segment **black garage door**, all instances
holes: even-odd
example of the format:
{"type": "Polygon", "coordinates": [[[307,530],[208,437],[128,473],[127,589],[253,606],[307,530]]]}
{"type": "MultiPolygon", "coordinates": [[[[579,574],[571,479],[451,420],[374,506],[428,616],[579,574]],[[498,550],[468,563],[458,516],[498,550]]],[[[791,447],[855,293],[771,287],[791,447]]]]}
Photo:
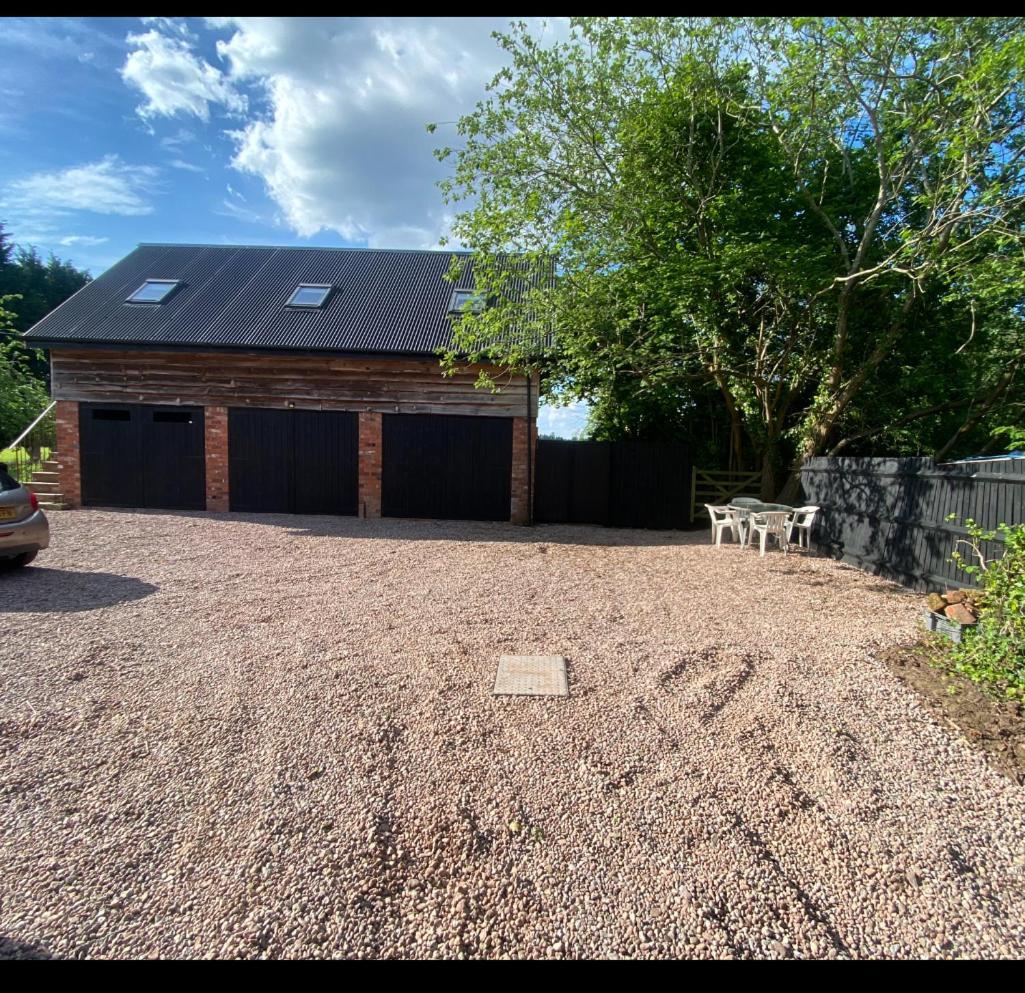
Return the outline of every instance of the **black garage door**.
{"type": "Polygon", "coordinates": [[[347,515],[356,515],[358,500],[358,414],[349,412],[231,408],[229,412],[229,466],[230,506],[233,511],[347,515]]]}
{"type": "Polygon", "coordinates": [[[382,514],[387,517],[409,517],[470,520],[508,520],[510,515],[512,439],[512,419],[506,418],[442,415],[388,414],[383,417],[382,457],[382,514]]]}
{"type": "Polygon", "coordinates": [[[204,416],[202,407],[153,406],[147,405],[82,403],[80,407],[80,442],[82,501],[84,505],[180,509],[205,509],[205,471],[204,416]]]}

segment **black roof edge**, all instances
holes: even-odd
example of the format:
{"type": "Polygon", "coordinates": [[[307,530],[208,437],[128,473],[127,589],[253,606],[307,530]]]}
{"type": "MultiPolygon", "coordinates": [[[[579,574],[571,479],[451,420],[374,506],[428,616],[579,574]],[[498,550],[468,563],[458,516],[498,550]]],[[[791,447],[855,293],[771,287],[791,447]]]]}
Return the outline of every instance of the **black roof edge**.
{"type": "Polygon", "coordinates": [[[420,254],[440,254],[472,256],[477,253],[470,249],[427,248],[423,249],[403,248],[368,248],[349,246],[321,246],[245,244],[226,243],[222,244],[178,242],[139,242],[136,247],[182,248],[227,249],[256,249],[276,251],[316,251],[397,253],[420,254]]]}
{"type": "Polygon", "coordinates": [[[102,351],[197,352],[212,354],[227,352],[303,356],[360,358],[431,359],[441,359],[441,352],[381,350],[301,349],[254,345],[204,345],[188,343],[146,343],[36,338],[31,341],[32,347],[51,350],[98,350],[102,351]]]}

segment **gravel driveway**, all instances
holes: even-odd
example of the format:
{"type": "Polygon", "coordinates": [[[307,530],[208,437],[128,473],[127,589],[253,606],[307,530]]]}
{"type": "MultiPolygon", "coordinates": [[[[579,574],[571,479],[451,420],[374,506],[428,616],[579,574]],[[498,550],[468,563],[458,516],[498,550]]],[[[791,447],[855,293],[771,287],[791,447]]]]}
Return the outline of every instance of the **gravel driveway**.
{"type": "Polygon", "coordinates": [[[873,660],[873,648],[907,639],[916,629],[917,599],[864,573],[829,561],[710,547],[706,535],[575,528],[291,517],[78,511],[53,515],[53,545],[29,571],[0,576],[0,955],[111,956],[1020,956],[1025,954],[1025,795],[931,718],[913,694],[873,660]],[[570,699],[492,698],[495,661],[501,653],[565,654],[570,670],[570,699]]]}

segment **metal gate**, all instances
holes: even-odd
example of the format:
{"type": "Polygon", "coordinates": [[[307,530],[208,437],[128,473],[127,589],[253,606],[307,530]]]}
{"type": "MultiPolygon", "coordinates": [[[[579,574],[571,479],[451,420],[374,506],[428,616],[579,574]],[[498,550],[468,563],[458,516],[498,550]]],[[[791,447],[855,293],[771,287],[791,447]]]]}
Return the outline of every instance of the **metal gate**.
{"type": "Polygon", "coordinates": [[[414,414],[386,414],[383,418],[382,449],[382,516],[472,520],[510,520],[512,443],[512,419],[498,417],[414,414]]]}
{"type": "Polygon", "coordinates": [[[229,412],[229,480],[231,511],[313,514],[356,515],[358,502],[358,415],[354,412],[231,408],[229,412]]]}
{"type": "Polygon", "coordinates": [[[205,464],[204,413],[202,407],[157,406],[131,404],[81,403],[79,423],[82,495],[82,505],[205,510],[205,464]]]}

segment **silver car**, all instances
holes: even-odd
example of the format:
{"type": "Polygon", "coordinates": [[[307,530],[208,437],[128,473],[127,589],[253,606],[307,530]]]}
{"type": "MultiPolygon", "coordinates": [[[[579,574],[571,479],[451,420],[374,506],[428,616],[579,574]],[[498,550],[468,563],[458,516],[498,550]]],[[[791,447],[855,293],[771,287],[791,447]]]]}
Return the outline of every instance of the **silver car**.
{"type": "Polygon", "coordinates": [[[49,546],[49,525],[35,495],[11,476],[4,465],[0,463],[0,568],[21,567],[33,561],[39,551],[49,546]]]}

